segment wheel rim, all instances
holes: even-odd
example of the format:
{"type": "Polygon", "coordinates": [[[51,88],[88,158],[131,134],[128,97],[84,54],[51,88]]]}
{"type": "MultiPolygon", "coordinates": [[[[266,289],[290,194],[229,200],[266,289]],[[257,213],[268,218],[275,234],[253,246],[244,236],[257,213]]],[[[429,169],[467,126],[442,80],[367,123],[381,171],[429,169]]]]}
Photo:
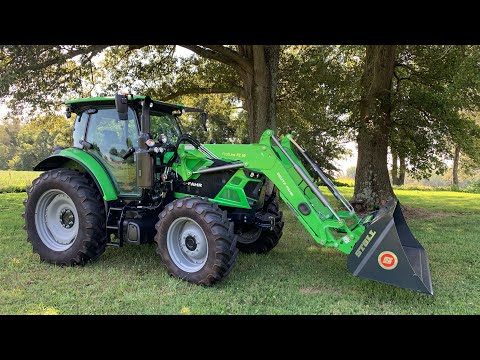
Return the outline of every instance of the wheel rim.
{"type": "Polygon", "coordinates": [[[60,190],[59,189],[49,190],[42,194],[37,203],[35,211],[35,221],[37,232],[42,242],[49,248],[55,251],[64,251],[72,246],[78,233],[79,225],[79,219],[77,211],[72,199],[67,194],[60,190]]]}
{"type": "Polygon", "coordinates": [[[170,257],[177,267],[186,272],[191,273],[199,271],[206,263],[208,256],[208,244],[206,236],[203,230],[198,223],[191,219],[186,217],[182,217],[173,221],[167,233],[167,247],[170,257]]]}

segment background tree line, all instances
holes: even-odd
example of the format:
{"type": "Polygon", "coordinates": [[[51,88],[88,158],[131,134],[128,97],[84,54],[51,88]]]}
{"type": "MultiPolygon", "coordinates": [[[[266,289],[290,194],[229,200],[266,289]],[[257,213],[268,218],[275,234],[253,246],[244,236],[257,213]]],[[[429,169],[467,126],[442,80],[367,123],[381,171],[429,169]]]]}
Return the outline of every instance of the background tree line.
{"type": "Polygon", "coordinates": [[[53,114],[65,99],[87,96],[111,95],[126,87],[136,94],[147,94],[157,99],[205,108],[210,115],[209,131],[205,134],[193,117],[182,119],[184,128],[203,141],[232,142],[240,143],[257,141],[265,128],[272,128],[281,133],[295,131],[296,135],[322,167],[332,174],[337,170],[333,161],[348,153],[344,145],[351,140],[358,144],[358,160],[355,175],[355,193],[353,201],[361,208],[374,208],[394,196],[390,181],[398,185],[404,183],[406,175],[419,179],[446,172],[449,160],[454,163],[452,181],[458,184],[458,169],[460,162],[467,172],[477,169],[480,163],[479,89],[480,81],[480,47],[443,45],[293,46],[263,45],[182,45],[194,53],[186,58],[174,57],[175,45],[161,46],[128,45],[122,46],[87,45],[10,46],[4,44],[0,49],[0,96],[12,111],[0,126],[0,168],[29,169],[38,160],[49,153],[54,144],[68,144],[71,122],[53,114]]]}

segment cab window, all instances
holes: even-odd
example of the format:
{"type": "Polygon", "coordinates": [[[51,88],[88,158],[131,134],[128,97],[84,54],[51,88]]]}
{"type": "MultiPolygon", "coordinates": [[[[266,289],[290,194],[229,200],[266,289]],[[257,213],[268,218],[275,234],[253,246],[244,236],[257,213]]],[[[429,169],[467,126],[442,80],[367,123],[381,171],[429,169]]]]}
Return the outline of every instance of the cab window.
{"type": "Polygon", "coordinates": [[[86,136],[86,140],[91,146],[89,152],[105,164],[118,188],[121,195],[131,195],[138,194],[139,190],[136,183],[136,174],[135,157],[131,156],[124,160],[123,157],[131,147],[138,148],[138,128],[136,118],[133,110],[129,108],[128,115],[128,120],[119,120],[118,113],[115,108],[101,108],[96,112],[91,114],[88,123],[88,128],[86,136]]]}

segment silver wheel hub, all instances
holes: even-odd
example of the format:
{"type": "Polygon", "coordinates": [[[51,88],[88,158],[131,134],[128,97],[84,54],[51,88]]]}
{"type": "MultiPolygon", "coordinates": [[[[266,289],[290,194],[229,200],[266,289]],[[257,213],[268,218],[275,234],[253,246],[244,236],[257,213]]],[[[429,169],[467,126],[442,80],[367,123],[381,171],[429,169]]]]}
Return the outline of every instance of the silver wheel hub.
{"type": "Polygon", "coordinates": [[[205,265],[208,257],[208,244],[207,239],[203,230],[198,223],[189,218],[183,217],[174,220],[169,229],[167,235],[167,247],[171,260],[182,270],[191,273],[198,271],[205,265]]]}
{"type": "Polygon", "coordinates": [[[73,210],[71,210],[67,208],[63,208],[60,214],[60,221],[63,227],[67,229],[69,229],[73,227],[75,221],[75,217],[72,211],[73,210]]]}
{"type": "Polygon", "coordinates": [[[79,230],[78,214],[75,205],[70,197],[62,191],[57,189],[53,189],[47,191],[41,195],[37,203],[35,211],[35,223],[38,235],[42,242],[49,248],[55,251],[65,251],[73,245],[79,230]]]}

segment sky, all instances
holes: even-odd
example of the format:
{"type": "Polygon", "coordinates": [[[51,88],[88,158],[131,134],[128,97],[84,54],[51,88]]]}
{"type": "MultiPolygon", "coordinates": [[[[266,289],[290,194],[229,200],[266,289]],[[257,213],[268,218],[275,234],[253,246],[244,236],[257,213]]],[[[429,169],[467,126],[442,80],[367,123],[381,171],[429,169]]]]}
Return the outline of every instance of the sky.
{"type": "MultiPolygon", "coordinates": [[[[353,155],[347,158],[340,160],[336,160],[336,164],[338,168],[344,171],[349,167],[356,165],[357,158],[357,154],[356,143],[351,142],[346,145],[348,149],[352,151],[353,155]]],[[[186,57],[191,55],[192,53],[191,51],[180,46],[176,46],[175,55],[179,57],[186,57]]],[[[4,117],[8,112],[8,108],[4,104],[0,104],[0,119],[4,117]]]]}
{"type": "Polygon", "coordinates": [[[8,108],[3,104],[0,104],[0,119],[4,117],[8,112],[8,108]]]}
{"type": "Polygon", "coordinates": [[[183,57],[187,57],[189,56],[194,53],[188,49],[184,48],[180,46],[176,46],[175,53],[176,56],[183,57]]]}

